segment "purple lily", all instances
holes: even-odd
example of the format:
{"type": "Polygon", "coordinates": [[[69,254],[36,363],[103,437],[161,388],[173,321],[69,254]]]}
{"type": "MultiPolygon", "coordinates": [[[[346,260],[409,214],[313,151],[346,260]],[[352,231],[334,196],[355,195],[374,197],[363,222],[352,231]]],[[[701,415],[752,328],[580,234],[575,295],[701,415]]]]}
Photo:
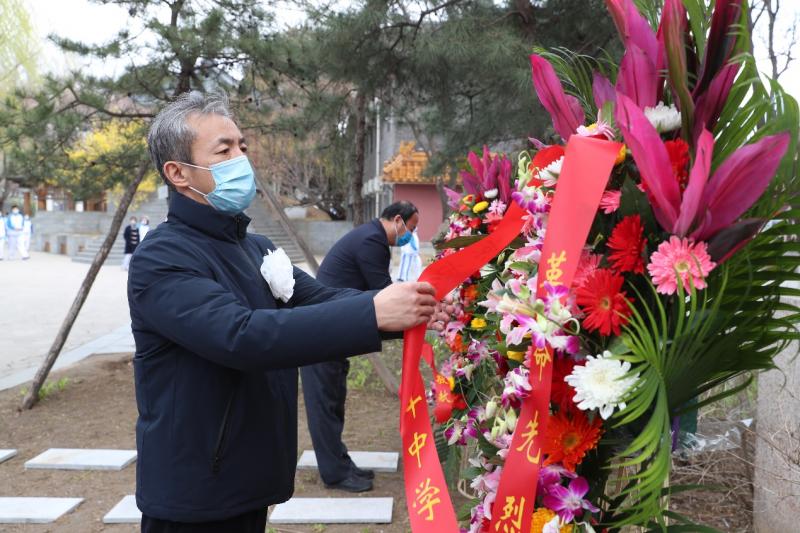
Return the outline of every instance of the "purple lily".
{"type": "Polygon", "coordinates": [[[616,25],[626,49],[618,74],[617,91],[630,97],[642,107],[653,107],[661,97],[663,88],[663,74],[665,63],[664,42],[659,40],[647,21],[639,12],[632,0],[606,0],[606,4],[616,25]]]}
{"type": "Polygon", "coordinates": [[[751,207],[768,186],[789,146],[790,138],[788,131],[780,134],[764,137],[756,142],[739,148],[728,157],[718,168],[705,188],[701,204],[707,207],[702,223],[692,235],[695,239],[706,240],[732,224],[751,207]]]}
{"type": "Polygon", "coordinates": [[[565,93],[563,87],[552,66],[547,60],[533,53],[530,57],[532,68],[532,78],[536,92],[541,103],[551,116],[555,130],[562,138],[566,142],[579,126],[584,125],[584,112],[577,98],[565,93]]]}
{"type": "Polygon", "coordinates": [[[614,101],[616,97],[616,93],[614,88],[610,81],[604,76],[598,72],[593,72],[593,83],[592,87],[593,91],[593,97],[598,110],[602,110],[604,104],[608,101],[614,101]]]}
{"type": "Polygon", "coordinates": [[[445,186],[444,189],[446,196],[447,196],[448,206],[455,210],[457,209],[462,197],[462,194],[457,192],[450,188],[445,186]]]}
{"type": "Polygon", "coordinates": [[[642,181],[657,220],[664,229],[680,237],[686,236],[694,228],[690,236],[698,240],[707,240],[731,225],[754,204],[769,184],[788,148],[790,139],[788,132],[765,137],[753,143],[739,148],[725,160],[709,178],[714,141],[711,133],[703,128],[698,139],[694,164],[690,172],[687,188],[682,195],[672,168],[668,153],[659,135],[635,103],[624,95],[618,95],[616,119],[625,140],[639,169],[642,181]]]}
{"type": "Polygon", "coordinates": [[[719,0],[715,3],[701,71],[692,95],[696,98],[706,91],[717,74],[728,62],[733,52],[736,43],[737,37],[733,27],[741,16],[742,0],[719,0]]]}
{"type": "Polygon", "coordinates": [[[589,492],[589,483],[584,477],[577,477],[570,482],[568,487],[558,485],[552,486],[548,492],[543,497],[543,504],[548,508],[556,512],[564,522],[571,522],[583,514],[583,510],[588,510],[593,513],[599,512],[599,509],[583,497],[589,492]]]}
{"type": "Polygon", "coordinates": [[[703,128],[713,131],[729,95],[736,77],[740,70],[740,64],[736,63],[729,63],[723,67],[713,79],[708,90],[700,94],[695,103],[695,110],[693,138],[697,138],[703,128]]]}
{"type": "Polygon", "coordinates": [[[510,160],[503,154],[492,157],[487,146],[483,146],[483,157],[479,158],[473,151],[469,153],[468,160],[473,172],[460,171],[464,188],[469,193],[482,196],[488,199],[498,198],[507,204],[511,198],[511,177],[512,165],[510,160]]]}

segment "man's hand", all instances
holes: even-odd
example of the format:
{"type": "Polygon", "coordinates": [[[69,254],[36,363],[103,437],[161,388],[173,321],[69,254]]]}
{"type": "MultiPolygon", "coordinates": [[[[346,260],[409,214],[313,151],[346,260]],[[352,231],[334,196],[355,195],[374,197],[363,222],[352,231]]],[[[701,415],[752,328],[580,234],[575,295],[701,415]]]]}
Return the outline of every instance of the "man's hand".
{"type": "Polygon", "coordinates": [[[405,282],[392,284],[375,295],[374,302],[378,329],[384,331],[402,331],[430,321],[436,310],[435,289],[429,283],[405,282]]]}
{"type": "Polygon", "coordinates": [[[448,295],[443,302],[437,303],[435,311],[428,323],[428,330],[443,331],[449,321],[451,321],[452,317],[455,312],[455,307],[452,303],[452,296],[448,295]]]}

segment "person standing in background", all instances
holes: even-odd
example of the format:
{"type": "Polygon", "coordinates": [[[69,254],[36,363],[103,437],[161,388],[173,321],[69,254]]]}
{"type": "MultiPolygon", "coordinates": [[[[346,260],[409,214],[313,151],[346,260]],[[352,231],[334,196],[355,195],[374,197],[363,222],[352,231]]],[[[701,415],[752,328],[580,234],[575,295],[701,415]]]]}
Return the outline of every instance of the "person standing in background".
{"type": "MultiPolygon", "coordinates": [[[[300,367],[301,379],[309,429],[318,465],[319,474],[326,487],[351,492],[360,492],[372,490],[374,473],[357,467],[349,455],[346,445],[342,442],[347,388],[347,377],[350,365],[346,358],[330,361],[300,367]]],[[[408,201],[399,201],[386,207],[379,218],[357,227],[340,239],[325,256],[317,275],[317,280],[328,287],[357,289],[362,291],[383,289],[392,284],[390,273],[390,246],[401,246],[409,242],[419,220],[418,209],[408,201]]]]}
{"type": "Polygon", "coordinates": [[[6,232],[8,241],[9,253],[9,260],[18,254],[25,260],[28,259],[27,253],[23,251],[22,246],[21,238],[24,225],[24,218],[17,205],[13,204],[11,212],[6,218],[6,232]]]}
{"type": "Polygon", "coordinates": [[[139,241],[141,242],[149,231],[150,229],[149,219],[145,216],[143,216],[140,221],[138,228],[139,232],[139,241]]]}
{"type": "Polygon", "coordinates": [[[6,243],[6,221],[2,211],[0,211],[0,260],[4,259],[6,243]]]}
{"type": "Polygon", "coordinates": [[[399,273],[397,279],[400,281],[415,281],[419,278],[422,268],[422,264],[419,251],[419,238],[416,229],[412,233],[411,241],[401,247],[401,259],[399,269],[399,273]]]}
{"type": "Polygon", "coordinates": [[[131,217],[129,225],[124,229],[124,237],[125,245],[123,261],[121,267],[123,270],[127,271],[133,254],[140,240],[139,231],[136,217],[131,217]]]}
{"type": "Polygon", "coordinates": [[[25,214],[23,220],[23,225],[22,234],[20,239],[21,243],[21,249],[23,252],[23,259],[28,259],[30,250],[31,240],[33,232],[33,228],[32,221],[29,215],[25,214]]]}

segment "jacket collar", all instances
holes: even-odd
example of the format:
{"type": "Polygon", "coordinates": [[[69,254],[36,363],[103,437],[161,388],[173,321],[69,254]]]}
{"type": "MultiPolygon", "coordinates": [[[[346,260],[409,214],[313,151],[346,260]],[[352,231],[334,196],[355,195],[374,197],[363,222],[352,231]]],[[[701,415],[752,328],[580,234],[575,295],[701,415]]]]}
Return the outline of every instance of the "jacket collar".
{"type": "Polygon", "coordinates": [[[251,220],[248,216],[243,213],[228,215],[218,212],[211,206],[199,203],[184,195],[175,191],[170,191],[168,221],[178,221],[207,235],[217,239],[234,242],[245,238],[248,226],[251,220]]]}
{"type": "Polygon", "coordinates": [[[388,235],[379,218],[374,218],[371,222],[376,228],[380,239],[387,247],[391,247],[388,241],[388,235]]]}

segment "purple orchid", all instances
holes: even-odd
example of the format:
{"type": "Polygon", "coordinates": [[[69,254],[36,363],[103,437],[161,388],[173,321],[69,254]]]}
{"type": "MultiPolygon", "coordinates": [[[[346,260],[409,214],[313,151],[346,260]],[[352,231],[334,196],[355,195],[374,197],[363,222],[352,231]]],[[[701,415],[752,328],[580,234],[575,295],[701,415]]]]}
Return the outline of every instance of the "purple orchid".
{"type": "Polygon", "coordinates": [[[788,148],[790,139],[788,132],[764,137],[754,143],[741,147],[732,153],[709,178],[714,142],[712,134],[704,128],[698,138],[694,164],[690,172],[687,189],[682,193],[673,171],[667,150],[658,133],[635,103],[623,95],[618,95],[616,116],[618,125],[639,169],[642,181],[658,222],[666,230],[680,237],[688,235],[697,240],[707,240],[731,225],[752,206],[768,186],[788,148]]]}
{"type": "Polygon", "coordinates": [[[577,475],[558,464],[551,464],[541,468],[539,475],[537,486],[537,493],[543,495],[549,493],[551,488],[555,486],[560,486],[563,476],[572,479],[577,478],[577,475]]]}
{"type": "Polygon", "coordinates": [[[543,496],[543,504],[548,508],[556,512],[564,522],[572,522],[578,517],[582,515],[584,510],[588,510],[593,513],[599,512],[599,509],[583,497],[589,492],[589,483],[584,477],[577,477],[569,483],[568,487],[558,485],[552,486],[548,492],[543,496]]]}
{"type": "Polygon", "coordinates": [[[530,395],[532,388],[530,383],[529,372],[525,366],[520,366],[508,372],[504,379],[504,388],[501,397],[501,402],[505,408],[514,407],[519,407],[522,399],[530,395]]]}
{"type": "Polygon", "coordinates": [[[489,199],[497,198],[507,204],[511,198],[511,181],[512,163],[504,154],[492,156],[487,146],[483,146],[483,158],[472,152],[468,153],[468,161],[473,173],[464,170],[460,171],[464,189],[469,193],[489,199]]]}

